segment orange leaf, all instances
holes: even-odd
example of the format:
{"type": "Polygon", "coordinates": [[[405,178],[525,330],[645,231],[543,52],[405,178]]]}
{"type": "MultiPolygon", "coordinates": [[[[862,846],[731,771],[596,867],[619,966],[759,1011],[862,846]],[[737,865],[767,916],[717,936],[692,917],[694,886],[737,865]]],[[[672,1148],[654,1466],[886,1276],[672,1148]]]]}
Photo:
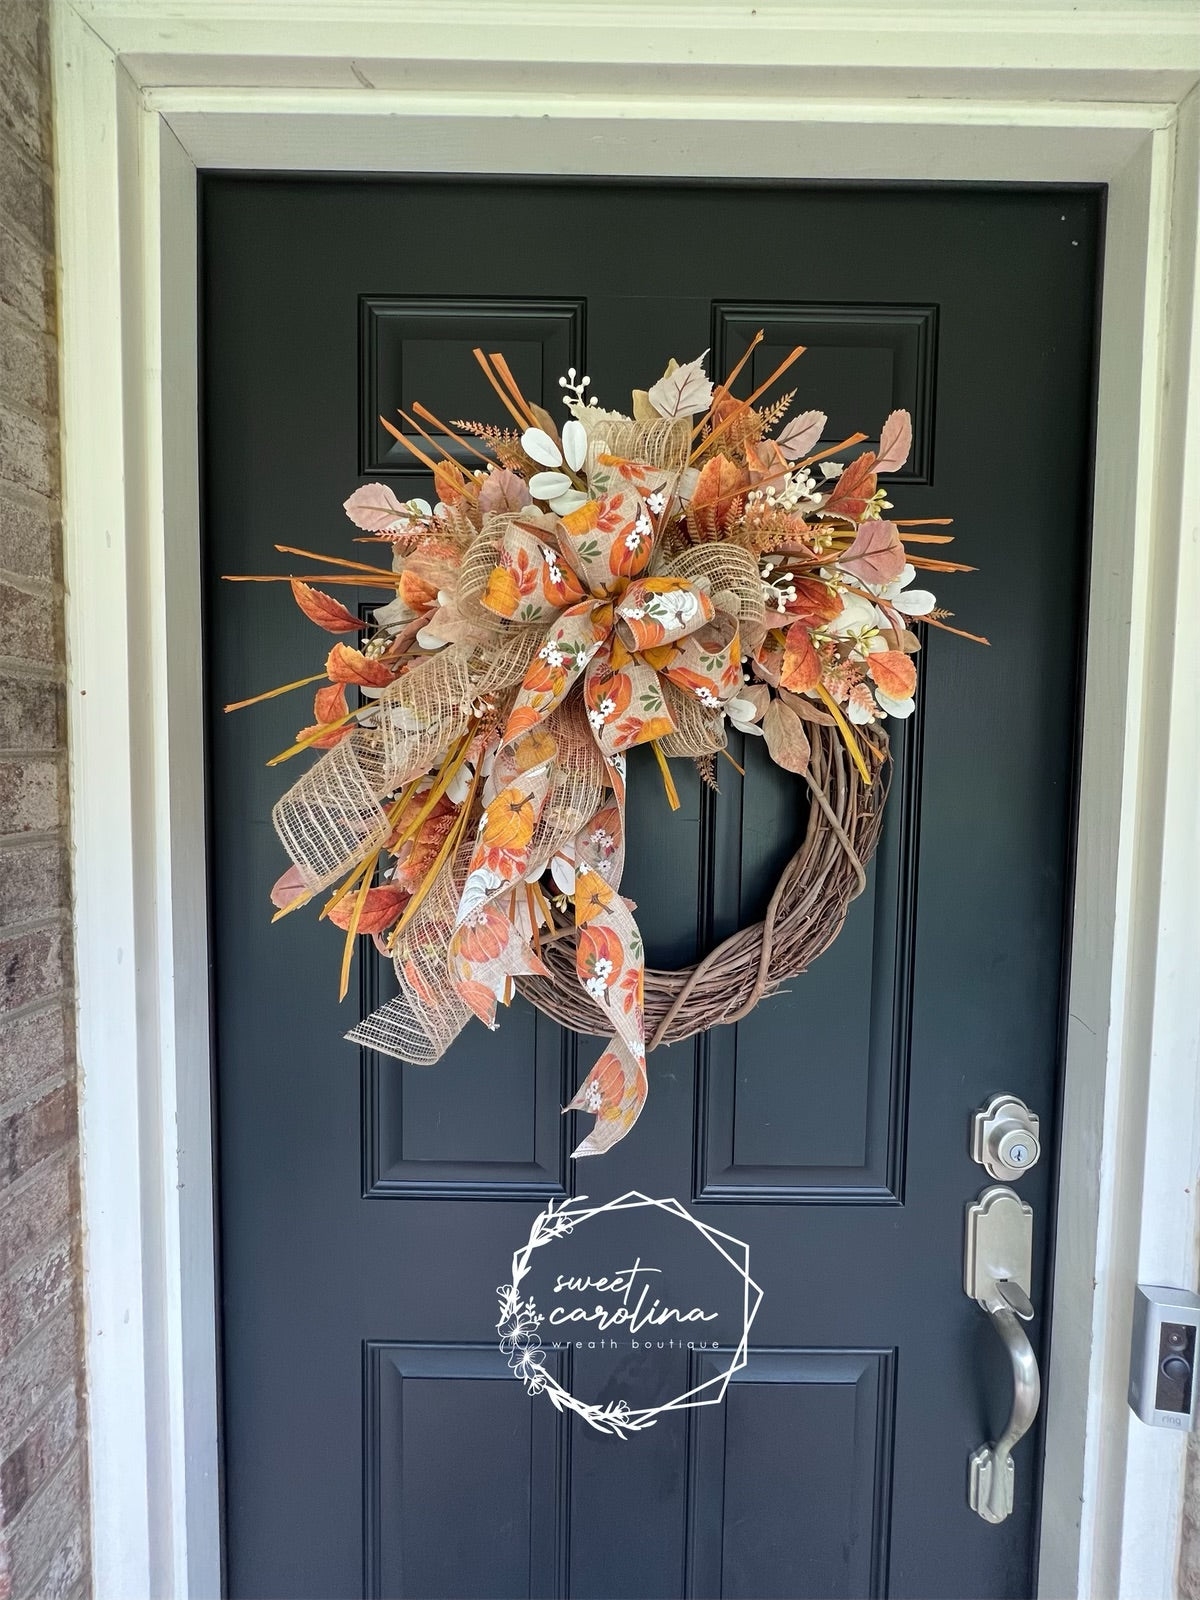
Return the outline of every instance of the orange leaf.
{"type": "Polygon", "coordinates": [[[380,661],[368,658],[359,651],[339,642],[330,650],[326,664],[327,675],[333,683],[340,684],[352,683],[363,686],[382,687],[390,683],[393,675],[390,669],[380,661]]]}
{"type": "Polygon", "coordinates": [[[811,628],[833,620],[842,611],[842,600],[830,585],[819,579],[794,575],[790,580],[796,591],[796,599],[787,601],[786,610],[789,618],[802,622],[811,628]]]}
{"type": "Polygon", "coordinates": [[[876,491],[875,452],[865,451],[848,465],[837,481],[828,500],[822,509],[826,514],[840,516],[856,522],[862,517],[868,503],[876,491]]]}
{"type": "Polygon", "coordinates": [[[693,510],[700,514],[696,520],[706,523],[711,517],[717,529],[723,529],[733,517],[737,498],[749,487],[749,475],[744,467],[719,453],[706,462],[700,472],[689,508],[689,517],[693,510]]]}
{"type": "Polygon", "coordinates": [[[884,693],[894,700],[905,700],[912,697],[916,686],[916,675],[915,666],[907,654],[899,651],[884,651],[867,655],[868,674],[884,693]]]}
{"type": "Polygon", "coordinates": [[[797,693],[802,693],[815,689],[820,680],[821,670],[820,659],[812,642],[808,626],[802,622],[797,622],[789,628],[786,636],[784,658],[779,681],[784,687],[797,693]]]}
{"type": "Polygon", "coordinates": [[[399,575],[398,592],[400,597],[415,612],[422,612],[436,605],[438,593],[437,587],[414,572],[406,570],[399,575]]]}
{"type": "Polygon", "coordinates": [[[338,727],[330,727],[323,720],[297,731],[296,742],[306,741],[308,746],[314,748],[329,748],[338,743],[353,730],[348,724],[338,727]]]}
{"type": "Polygon", "coordinates": [[[314,715],[318,723],[328,723],[338,721],[347,715],[348,709],[344,687],[340,684],[331,684],[317,691],[314,698],[314,715]]]}
{"type": "MultiPolygon", "coordinates": [[[[358,919],[357,932],[364,934],[382,932],[396,921],[409,897],[405,891],[389,885],[371,888],[367,893],[358,919]]],[[[343,929],[348,929],[354,908],[354,896],[347,895],[329,910],[328,920],[343,929]]]]}
{"type": "Polygon", "coordinates": [[[298,605],[308,618],[327,631],[335,633],[360,630],[365,625],[337,600],[297,579],[291,579],[291,589],[298,605]]]}

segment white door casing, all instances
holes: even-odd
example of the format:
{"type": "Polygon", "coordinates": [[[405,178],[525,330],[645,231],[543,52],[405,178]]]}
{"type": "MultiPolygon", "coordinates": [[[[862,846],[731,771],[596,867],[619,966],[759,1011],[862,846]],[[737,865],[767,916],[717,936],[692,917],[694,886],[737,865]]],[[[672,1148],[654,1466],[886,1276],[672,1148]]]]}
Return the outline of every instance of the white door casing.
{"type": "MultiPolygon", "coordinates": [[[[1200,1009],[1194,1001],[1200,909],[1200,451],[1200,321],[1197,268],[1200,175],[1200,21],[1193,0],[1145,3],[806,5],[800,0],[550,4],[550,0],[52,0],[58,180],[66,566],[95,1593],[208,1600],[220,1591],[214,1247],[207,978],[197,410],[196,169],[754,176],[811,179],[1108,184],[1083,761],[1042,1512],[1041,1594],[1142,1599],[1173,1594],[1184,1441],[1131,1420],[1124,1399],[1132,1286],[1138,1280],[1193,1285],[1197,1271],[1195,1183],[1200,1147],[1200,1009]]],[[[1015,499],[1031,489],[995,440],[983,481],[1015,499]]]]}

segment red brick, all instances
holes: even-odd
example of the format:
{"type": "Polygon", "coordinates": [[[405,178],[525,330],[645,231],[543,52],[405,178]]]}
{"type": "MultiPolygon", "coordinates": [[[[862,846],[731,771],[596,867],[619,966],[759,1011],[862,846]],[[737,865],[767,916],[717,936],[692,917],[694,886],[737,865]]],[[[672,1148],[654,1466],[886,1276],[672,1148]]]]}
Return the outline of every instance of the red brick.
{"type": "Polygon", "coordinates": [[[45,163],[49,152],[48,128],[44,93],[37,66],[11,49],[6,40],[0,40],[0,123],[26,150],[37,161],[45,163]]]}
{"type": "Polygon", "coordinates": [[[50,186],[39,163],[29,157],[9,135],[0,132],[0,201],[8,224],[19,228],[34,242],[53,250],[53,207],[50,186]]]}
{"type": "Polygon", "coordinates": [[[65,1600],[81,1569],[85,1487],[80,1453],[77,1449],[13,1522],[7,1531],[14,1596],[36,1596],[38,1600],[65,1600]]]}
{"type": "MultiPolygon", "coordinates": [[[[59,490],[58,435],[57,426],[52,419],[32,416],[0,404],[0,479],[20,489],[47,496],[57,494],[59,490]]],[[[0,173],[0,186],[4,180],[0,173]]]]}
{"type": "Polygon", "coordinates": [[[62,748],[64,741],[62,691],[59,685],[47,679],[0,672],[0,751],[42,752],[62,748]]]}
{"type": "Polygon", "coordinates": [[[36,921],[67,909],[69,901],[65,855],[62,842],[56,837],[48,840],[0,847],[0,931],[18,923],[36,921]]]}
{"type": "MultiPolygon", "coordinates": [[[[14,1188],[0,1210],[0,1275],[10,1270],[15,1263],[45,1247],[53,1237],[70,1229],[78,1207],[78,1191],[73,1164],[76,1149],[72,1146],[63,1156],[44,1162],[30,1173],[27,1180],[14,1188]]],[[[0,1478],[0,1505],[8,1505],[0,1478]]]]}
{"type": "Polygon", "coordinates": [[[55,757],[36,757],[0,761],[0,835],[27,832],[54,832],[63,821],[65,797],[60,763],[55,757]]]}
{"type": "Polygon", "coordinates": [[[0,0],[0,35],[12,49],[22,54],[27,61],[45,71],[46,49],[45,24],[45,7],[42,0],[0,0]]]}
{"type": "Polygon", "coordinates": [[[74,1290],[74,1255],[70,1235],[60,1235],[43,1254],[27,1261],[12,1271],[8,1278],[0,1281],[0,1357],[5,1357],[44,1321],[69,1300],[74,1290]]]}
{"type": "Polygon", "coordinates": [[[6,1455],[27,1433],[36,1415],[48,1401],[66,1385],[75,1381],[78,1361],[78,1326],[72,1310],[60,1313],[35,1332],[27,1342],[0,1366],[0,1453],[6,1455]]]}
{"type": "Polygon", "coordinates": [[[73,1085],[62,1085],[51,1090],[33,1104],[10,1113],[0,1124],[0,1191],[4,1190],[43,1160],[70,1145],[75,1139],[77,1122],[73,1085]]]}
{"type": "Polygon", "coordinates": [[[25,1006],[64,989],[67,975],[64,963],[67,957],[65,933],[60,924],[0,938],[0,1015],[25,1006]]]}
{"type": "MultiPolygon", "coordinates": [[[[11,1108],[14,1102],[27,1100],[32,1092],[40,1086],[55,1086],[65,1079],[73,1061],[73,1046],[68,1017],[60,1003],[0,1023],[0,1107],[11,1108]]],[[[0,1187],[6,1181],[0,1174],[0,1187]]]]}
{"type": "MultiPolygon", "coordinates": [[[[48,669],[54,669],[62,657],[58,599],[45,591],[31,593],[0,578],[0,655],[48,669]]],[[[0,328],[0,341],[4,332],[0,328]]]]}
{"type": "MultiPolygon", "coordinates": [[[[62,531],[56,508],[51,502],[31,497],[27,499],[11,498],[0,493],[0,569],[40,579],[54,579],[60,574],[62,531]]],[[[4,235],[0,228],[0,298],[3,298],[3,265],[4,235]]]]}
{"type": "MultiPolygon", "coordinates": [[[[0,394],[8,401],[31,410],[54,414],[57,404],[57,372],[53,340],[45,334],[14,319],[5,317],[0,323],[0,394]]],[[[3,63],[0,61],[0,83],[3,79],[3,63]]]]}
{"type": "Polygon", "coordinates": [[[38,1416],[28,1434],[0,1464],[0,1500],[7,1523],[16,1518],[30,1499],[52,1475],[69,1451],[80,1431],[80,1409],[74,1385],[68,1385],[38,1416]]]}

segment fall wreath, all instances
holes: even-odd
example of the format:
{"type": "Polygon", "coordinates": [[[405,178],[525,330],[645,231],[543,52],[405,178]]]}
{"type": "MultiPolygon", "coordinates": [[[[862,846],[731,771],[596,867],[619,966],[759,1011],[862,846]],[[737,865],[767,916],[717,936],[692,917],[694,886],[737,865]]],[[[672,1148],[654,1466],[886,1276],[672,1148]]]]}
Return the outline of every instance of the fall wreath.
{"type": "Polygon", "coordinates": [[[390,551],[389,565],[320,556],[323,572],[287,579],[303,612],[326,631],[363,637],[332,645],[322,674],[268,694],[318,683],[312,723],[275,762],[315,749],[323,754],[275,805],[274,823],[293,864],[271,891],[280,917],[328,890],[320,914],[345,931],[340,990],[345,994],[356,935],[369,935],[393,961],[399,992],[346,1037],[418,1065],[438,1060],[473,1014],[493,1028],[497,1006],[518,990],[559,1022],[610,1039],[570,1106],[597,1118],[575,1156],[604,1152],[629,1131],[647,1097],[646,1051],[744,1014],[783,980],[799,973],[836,938],[876,843],[889,772],[885,718],[910,715],[916,685],[914,620],[948,626],[915,570],[969,570],[923,552],[949,536],[894,519],[879,477],[904,465],[912,439],[908,414],[896,410],[883,423],[877,449],[830,461],[864,443],[861,433],[823,447],[824,414],[788,415],[792,395],[757,404],[802,351],[797,349],[745,399],[734,390],[761,332],[723,383],[713,386],[700,359],[669,368],[649,390],[634,392],[630,415],[601,408],[573,368],[561,379],[567,416],[561,424],[524,397],[501,354],[474,353],[515,427],[441,421],[419,404],[388,429],[433,476],[437,502],[401,501],[383,484],[366,484],[344,506],[365,539],[390,551]],[[730,727],[762,738],[773,761],[805,779],[811,800],[803,841],[780,877],[763,921],[732,936],[690,970],[648,971],[632,905],[619,893],[625,850],[626,750],[647,743],[656,756],[669,802],[679,805],[668,760],[691,757],[712,786],[730,727]],[[382,591],[369,623],[311,583],[382,591]]]}

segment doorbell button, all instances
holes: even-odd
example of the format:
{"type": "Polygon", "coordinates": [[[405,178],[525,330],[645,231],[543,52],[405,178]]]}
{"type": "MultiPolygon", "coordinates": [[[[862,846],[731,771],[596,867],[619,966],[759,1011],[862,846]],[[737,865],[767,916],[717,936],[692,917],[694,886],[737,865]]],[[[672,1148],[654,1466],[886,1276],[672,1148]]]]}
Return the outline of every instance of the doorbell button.
{"type": "Polygon", "coordinates": [[[1196,1427],[1200,1385],[1196,1383],[1197,1340],[1200,1333],[1200,1296],[1189,1291],[1162,1286],[1138,1285],[1135,1295],[1128,1402],[1137,1416],[1150,1425],[1186,1431],[1196,1427]]]}
{"type": "Polygon", "coordinates": [[[1036,1164],[1041,1154],[1039,1118],[1019,1099],[1010,1095],[997,1095],[983,1108],[975,1113],[972,1122],[972,1156],[993,1178],[1010,1180],[1019,1176],[1036,1164]]]}

